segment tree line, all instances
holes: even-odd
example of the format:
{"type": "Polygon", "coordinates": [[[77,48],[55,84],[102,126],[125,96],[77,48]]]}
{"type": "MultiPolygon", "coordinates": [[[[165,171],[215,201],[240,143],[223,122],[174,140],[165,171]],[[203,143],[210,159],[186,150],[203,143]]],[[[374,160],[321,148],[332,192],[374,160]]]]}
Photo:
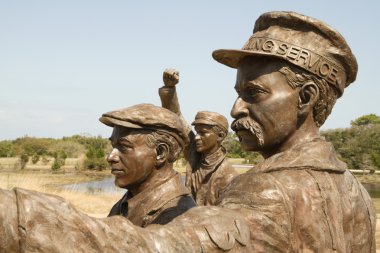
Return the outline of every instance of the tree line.
{"type": "MultiPolygon", "coordinates": [[[[337,152],[342,160],[347,163],[349,169],[354,169],[369,170],[373,172],[380,169],[380,117],[375,114],[368,114],[351,121],[351,127],[342,129],[334,129],[325,131],[321,131],[321,135],[324,136],[327,141],[332,142],[337,152]]],[[[224,145],[228,151],[228,156],[236,158],[244,158],[245,162],[255,164],[259,162],[262,158],[259,154],[250,152],[245,152],[241,149],[235,134],[230,132],[224,143],[224,145]]]]}
{"type": "Polygon", "coordinates": [[[63,137],[62,139],[44,138],[39,138],[26,136],[18,138],[15,140],[10,140],[0,141],[0,157],[20,157],[21,169],[23,169],[29,160],[34,164],[41,160],[46,159],[46,157],[55,157],[54,162],[52,166],[52,170],[59,170],[64,164],[66,158],[78,158],[82,156],[85,156],[83,167],[87,169],[96,170],[102,170],[107,167],[107,163],[105,159],[106,150],[110,150],[110,145],[108,140],[103,138],[100,136],[92,136],[74,135],[70,137],[63,137]]]}
{"type": "Polygon", "coordinates": [[[368,114],[370,115],[365,115],[351,122],[351,128],[330,130],[322,132],[322,133],[328,141],[332,142],[335,148],[340,155],[343,161],[347,163],[349,169],[363,169],[370,170],[372,173],[376,170],[380,170],[380,117],[374,114],[368,114]]]}
{"type": "MultiPolygon", "coordinates": [[[[35,163],[47,156],[54,157],[55,159],[51,170],[59,170],[67,157],[76,158],[83,156],[85,157],[83,167],[91,170],[103,170],[108,166],[105,157],[111,148],[108,140],[99,136],[74,135],[60,139],[46,138],[38,138],[26,136],[11,140],[0,141],[0,157],[20,157],[21,168],[31,159],[31,163],[35,163]]],[[[328,141],[332,142],[337,152],[343,161],[347,163],[349,169],[363,169],[373,172],[380,169],[380,117],[375,114],[370,114],[359,117],[351,122],[351,127],[342,129],[334,129],[320,132],[328,141]]],[[[223,143],[228,152],[227,156],[231,158],[242,158],[246,164],[255,164],[264,159],[257,153],[243,151],[238,141],[235,133],[230,132],[223,143]]]]}

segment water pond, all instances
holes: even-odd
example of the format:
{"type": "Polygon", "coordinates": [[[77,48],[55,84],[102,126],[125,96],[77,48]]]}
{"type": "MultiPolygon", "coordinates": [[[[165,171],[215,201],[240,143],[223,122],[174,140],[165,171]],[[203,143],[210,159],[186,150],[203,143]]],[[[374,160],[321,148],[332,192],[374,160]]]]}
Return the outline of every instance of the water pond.
{"type": "Polygon", "coordinates": [[[363,183],[363,185],[366,189],[370,195],[372,199],[373,198],[380,198],[380,185],[378,184],[363,183]]]}
{"type": "Polygon", "coordinates": [[[112,177],[108,177],[104,179],[97,181],[85,182],[73,184],[64,185],[62,188],[66,190],[77,192],[94,193],[101,193],[99,192],[106,193],[126,192],[126,190],[124,189],[119,188],[114,185],[114,178],[112,177]]]}
{"type": "MultiPolygon", "coordinates": [[[[64,189],[74,191],[90,193],[96,193],[100,192],[107,193],[121,192],[125,192],[127,190],[119,188],[114,185],[114,181],[113,177],[108,177],[104,179],[99,181],[86,182],[74,184],[71,184],[63,186],[64,189]]],[[[380,185],[378,184],[363,184],[363,185],[367,190],[372,198],[380,198],[380,185]]],[[[184,178],[183,176],[183,180],[184,182],[184,178]]]]}

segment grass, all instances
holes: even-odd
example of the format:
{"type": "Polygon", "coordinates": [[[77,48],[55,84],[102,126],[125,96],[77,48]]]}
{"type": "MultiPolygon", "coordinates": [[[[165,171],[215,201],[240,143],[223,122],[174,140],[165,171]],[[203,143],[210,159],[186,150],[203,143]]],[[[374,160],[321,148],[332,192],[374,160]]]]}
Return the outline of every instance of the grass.
{"type": "Polygon", "coordinates": [[[73,184],[86,181],[99,180],[110,174],[103,172],[88,172],[84,173],[62,174],[40,173],[0,173],[0,188],[5,189],[11,189],[15,187],[18,187],[41,192],[61,196],[79,210],[93,217],[106,217],[113,204],[117,202],[121,197],[123,193],[108,193],[96,192],[95,194],[78,192],[61,189],[60,186],[67,184],[73,184]]]}

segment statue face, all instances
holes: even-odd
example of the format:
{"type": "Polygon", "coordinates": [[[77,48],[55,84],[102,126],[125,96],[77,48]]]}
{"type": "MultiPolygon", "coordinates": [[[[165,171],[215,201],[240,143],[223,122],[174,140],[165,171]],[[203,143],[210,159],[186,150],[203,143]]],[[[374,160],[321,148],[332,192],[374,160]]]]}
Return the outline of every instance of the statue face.
{"type": "Polygon", "coordinates": [[[120,187],[130,189],[140,184],[145,181],[155,168],[156,158],[156,150],[147,145],[146,140],[147,133],[142,131],[132,130],[119,126],[115,126],[110,140],[113,148],[111,153],[108,155],[107,160],[111,167],[111,172],[115,177],[115,184],[120,187]]]}
{"type": "Polygon", "coordinates": [[[272,60],[247,58],[240,63],[238,68],[235,89],[238,95],[231,111],[231,116],[236,119],[232,124],[232,128],[237,133],[243,149],[250,151],[257,151],[266,157],[276,152],[280,148],[282,143],[288,139],[297,129],[298,98],[299,88],[294,89],[290,86],[282,73],[278,72],[278,65],[272,60]]]}
{"type": "Polygon", "coordinates": [[[218,141],[218,137],[216,133],[212,130],[213,126],[209,125],[200,124],[196,124],[194,127],[197,133],[195,137],[196,148],[197,152],[204,153],[211,153],[217,150],[219,146],[218,141]]]}

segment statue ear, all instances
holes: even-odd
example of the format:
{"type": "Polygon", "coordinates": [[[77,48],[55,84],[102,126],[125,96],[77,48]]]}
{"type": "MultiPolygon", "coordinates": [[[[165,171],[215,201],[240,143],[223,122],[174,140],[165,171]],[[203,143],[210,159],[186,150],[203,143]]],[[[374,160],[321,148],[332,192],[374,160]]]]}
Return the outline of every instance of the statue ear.
{"type": "Polygon", "coordinates": [[[161,166],[164,165],[168,158],[170,149],[169,148],[168,144],[164,143],[159,143],[156,149],[157,156],[156,157],[156,164],[157,168],[163,167],[161,166]]]}
{"type": "Polygon", "coordinates": [[[221,142],[226,138],[226,134],[224,132],[220,131],[219,132],[218,134],[217,137],[218,135],[217,139],[220,143],[221,142]]]}
{"type": "Polygon", "coordinates": [[[300,91],[299,94],[299,102],[298,109],[299,107],[298,116],[303,118],[307,116],[310,113],[312,113],[314,106],[318,100],[319,96],[319,89],[317,85],[313,82],[308,82],[302,86],[300,91]]]}

